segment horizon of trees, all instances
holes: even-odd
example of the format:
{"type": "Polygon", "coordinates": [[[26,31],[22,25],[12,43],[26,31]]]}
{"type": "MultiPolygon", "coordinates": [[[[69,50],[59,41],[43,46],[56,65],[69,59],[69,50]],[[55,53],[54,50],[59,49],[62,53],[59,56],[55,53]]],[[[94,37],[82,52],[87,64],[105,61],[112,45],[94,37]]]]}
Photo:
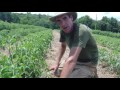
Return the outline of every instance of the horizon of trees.
{"type": "MultiPolygon", "coordinates": [[[[0,20],[11,23],[11,22],[14,23],[26,24],[30,25],[41,26],[48,28],[55,29],[59,29],[59,28],[56,24],[49,21],[50,16],[46,15],[36,14],[31,14],[30,12],[24,13],[20,13],[4,12],[0,12],[0,20]]],[[[116,18],[110,17],[112,18],[109,18],[105,16],[100,20],[96,21],[97,20],[94,20],[87,15],[85,16],[84,16],[80,18],[79,17],[76,21],[77,23],[81,23],[86,25],[92,29],[95,30],[107,31],[116,32],[116,33],[120,32],[120,20],[119,22],[116,18]]]]}

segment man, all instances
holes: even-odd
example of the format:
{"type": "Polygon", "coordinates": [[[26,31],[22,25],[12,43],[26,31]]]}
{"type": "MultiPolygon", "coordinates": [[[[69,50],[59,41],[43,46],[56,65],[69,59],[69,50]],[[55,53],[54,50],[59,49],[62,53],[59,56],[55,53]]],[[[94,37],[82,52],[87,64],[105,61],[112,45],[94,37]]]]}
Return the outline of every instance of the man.
{"type": "Polygon", "coordinates": [[[54,74],[56,72],[59,66],[60,62],[61,59],[66,49],[67,44],[70,49],[69,57],[67,59],[64,64],[62,71],[60,75],[60,78],[92,78],[97,77],[97,71],[96,67],[98,62],[98,50],[95,39],[93,37],[90,31],[90,28],[82,24],[80,24],[80,26],[73,22],[75,21],[77,17],[77,13],[75,12],[67,12],[63,13],[60,13],[57,15],[50,18],[51,21],[57,23],[61,29],[60,36],[61,47],[60,48],[60,52],[57,59],[56,64],[51,67],[50,70],[53,70],[54,74]]]}

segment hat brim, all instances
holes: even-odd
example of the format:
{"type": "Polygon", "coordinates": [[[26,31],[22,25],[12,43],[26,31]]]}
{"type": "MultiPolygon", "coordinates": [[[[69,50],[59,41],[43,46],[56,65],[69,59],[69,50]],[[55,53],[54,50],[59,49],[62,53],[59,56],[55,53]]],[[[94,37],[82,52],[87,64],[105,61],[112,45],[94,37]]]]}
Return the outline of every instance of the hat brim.
{"type": "Polygon", "coordinates": [[[73,17],[73,21],[75,21],[77,17],[77,13],[75,12],[69,12],[61,14],[60,14],[50,18],[49,17],[50,21],[55,22],[57,17],[65,14],[72,15],[73,17]]]}

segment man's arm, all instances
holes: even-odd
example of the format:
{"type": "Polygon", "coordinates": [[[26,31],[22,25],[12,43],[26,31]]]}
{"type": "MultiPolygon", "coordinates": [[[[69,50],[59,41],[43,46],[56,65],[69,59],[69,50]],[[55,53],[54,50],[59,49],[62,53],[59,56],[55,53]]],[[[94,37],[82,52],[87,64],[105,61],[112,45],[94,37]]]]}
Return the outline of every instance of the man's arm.
{"type": "Polygon", "coordinates": [[[62,57],[63,56],[66,49],[66,43],[64,42],[62,42],[60,47],[59,50],[60,51],[58,56],[56,60],[57,60],[56,64],[59,65],[62,57]]]}
{"type": "Polygon", "coordinates": [[[61,59],[66,49],[66,43],[64,42],[62,42],[60,48],[59,49],[59,53],[57,59],[56,57],[56,61],[55,65],[54,65],[49,69],[54,71],[52,72],[55,73],[55,72],[58,68],[60,64],[61,59]]]}
{"type": "Polygon", "coordinates": [[[70,52],[69,57],[66,61],[64,65],[63,69],[61,73],[60,78],[67,78],[70,73],[71,73],[75,66],[79,55],[82,49],[81,47],[73,47],[70,52]]]}

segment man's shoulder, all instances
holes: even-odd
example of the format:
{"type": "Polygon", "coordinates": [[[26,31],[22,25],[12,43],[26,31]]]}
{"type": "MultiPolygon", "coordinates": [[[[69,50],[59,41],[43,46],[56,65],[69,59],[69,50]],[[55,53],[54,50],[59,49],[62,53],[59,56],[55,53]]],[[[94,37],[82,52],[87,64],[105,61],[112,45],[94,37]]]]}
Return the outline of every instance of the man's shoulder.
{"type": "Polygon", "coordinates": [[[90,29],[87,25],[83,24],[80,24],[79,27],[79,31],[81,34],[85,33],[83,34],[87,33],[91,34],[92,33],[92,29],[90,29]]]}
{"type": "Polygon", "coordinates": [[[91,30],[88,26],[84,24],[80,24],[79,27],[80,29],[85,30],[91,30]]]}

